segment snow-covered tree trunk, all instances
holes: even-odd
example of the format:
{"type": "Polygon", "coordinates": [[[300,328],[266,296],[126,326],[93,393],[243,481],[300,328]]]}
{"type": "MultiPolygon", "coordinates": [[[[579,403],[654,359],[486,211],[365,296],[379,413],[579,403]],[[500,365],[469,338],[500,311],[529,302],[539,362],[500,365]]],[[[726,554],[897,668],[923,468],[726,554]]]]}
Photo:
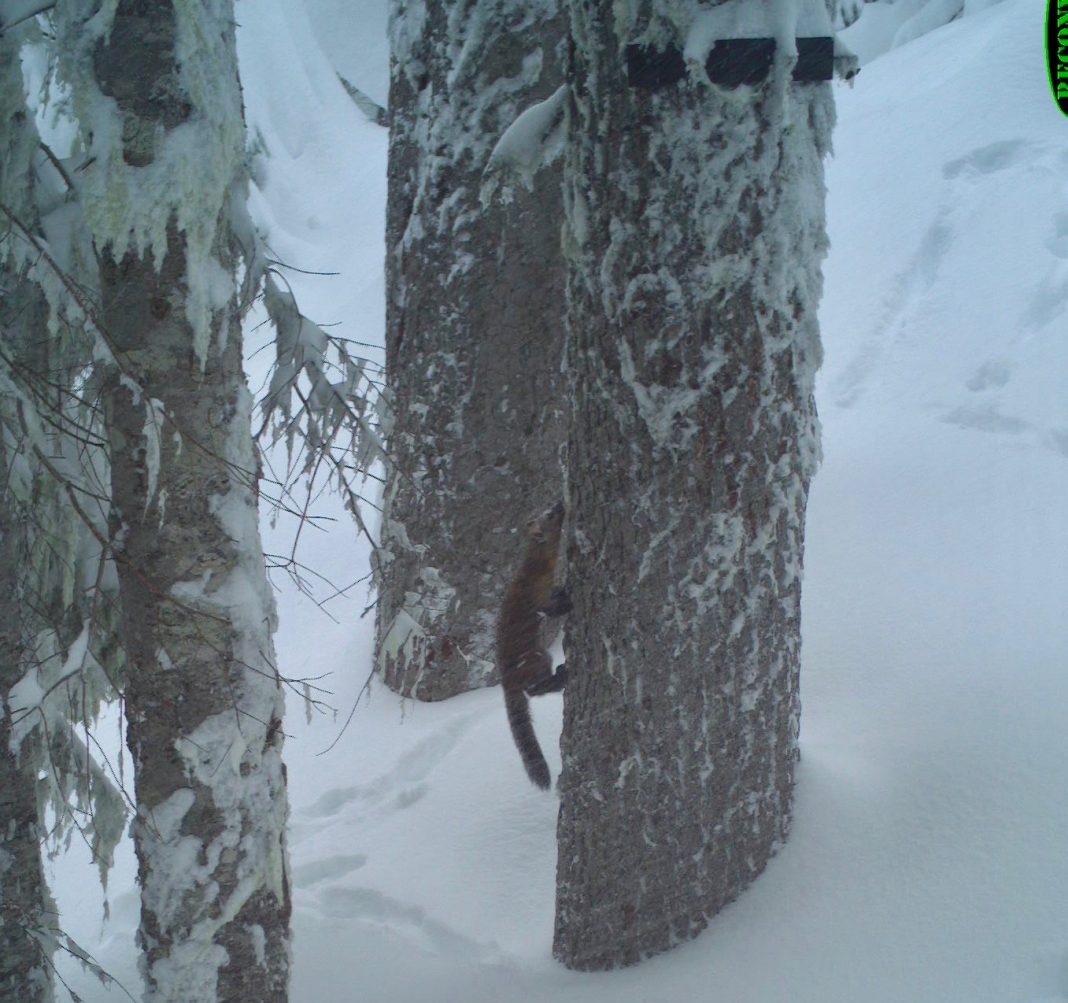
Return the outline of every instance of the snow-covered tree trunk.
{"type": "Polygon", "coordinates": [[[257,465],[250,434],[251,399],[243,375],[233,214],[243,212],[245,139],[234,40],[234,12],[231,0],[145,4],[123,0],[80,21],[73,5],[56,8],[56,45],[91,162],[79,182],[79,195],[100,256],[103,394],[111,463],[111,530],[122,600],[122,634],[128,666],[125,701],[138,811],[133,830],[141,891],[141,940],[147,1001],[283,1001],[288,995],[290,898],[285,839],[287,796],[281,752],[283,703],[272,650],[273,602],[266,580],[257,519],[257,465]]]}
{"type": "Polygon", "coordinates": [[[495,142],[525,106],[549,96],[562,80],[563,21],[557,0],[431,0],[427,4],[394,0],[391,21],[390,157],[387,220],[387,376],[394,414],[378,567],[378,664],[388,685],[405,694],[433,701],[488,683],[493,672],[493,628],[498,604],[516,556],[519,530],[561,492],[563,292],[559,239],[562,212],[557,171],[544,170],[509,204],[482,208],[479,197],[482,176],[495,142]]]}
{"type": "MultiPolygon", "coordinates": [[[[565,174],[568,275],[569,489],[573,526],[569,556],[574,607],[566,627],[567,666],[554,954],[573,969],[603,969],[630,964],[692,937],[759,874],[788,833],[797,749],[800,597],[805,504],[819,448],[812,385],[820,356],[816,311],[825,247],[823,165],[834,117],[830,85],[792,83],[784,43],[765,82],[729,90],[711,84],[703,66],[717,32],[716,7],[665,0],[631,6],[572,0],[572,116],[565,174]],[[654,56],[672,50],[684,72],[676,80],[654,56]]],[[[780,38],[791,29],[756,23],[754,34],[780,38]]]]}
{"type": "MultiPolygon", "coordinates": [[[[151,258],[131,253],[105,263],[103,288],[106,326],[127,366],[106,385],[108,431],[112,457],[113,538],[118,556],[128,674],[125,696],[129,744],[135,769],[138,816],[134,830],[142,892],[141,935],[150,1000],[286,1000],[290,903],[285,847],[286,793],[281,751],[283,706],[272,654],[273,605],[266,583],[256,517],[256,473],[249,426],[251,400],[242,376],[240,330],[232,307],[221,315],[201,370],[184,310],[186,258],[182,236],[172,228],[159,272],[151,258]]],[[[216,248],[217,259],[227,260],[225,245],[216,248]]]]}

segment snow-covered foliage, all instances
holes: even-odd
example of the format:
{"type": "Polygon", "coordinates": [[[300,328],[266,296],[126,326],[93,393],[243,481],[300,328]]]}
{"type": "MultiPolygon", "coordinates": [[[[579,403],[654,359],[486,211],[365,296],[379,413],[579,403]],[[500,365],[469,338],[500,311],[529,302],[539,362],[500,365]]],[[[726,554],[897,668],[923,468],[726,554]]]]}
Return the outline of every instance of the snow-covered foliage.
{"type": "MultiPolygon", "coordinates": [[[[52,1000],[52,974],[56,950],[73,951],[46,884],[40,856],[46,847],[57,853],[77,834],[85,843],[105,887],[114,849],[125,830],[126,808],[115,777],[102,765],[94,732],[102,702],[113,697],[122,673],[122,652],[115,642],[115,580],[106,545],[107,460],[101,448],[99,414],[91,374],[92,341],[85,310],[97,273],[68,224],[79,216],[65,167],[37,131],[32,79],[41,41],[35,24],[21,22],[0,34],[0,469],[0,780],[4,805],[0,847],[0,996],[41,1003],[52,1000]]],[[[18,12],[8,7],[3,15],[14,20],[18,12]]]]}
{"type": "MultiPolygon", "coordinates": [[[[274,328],[275,359],[266,393],[260,403],[263,419],[261,438],[285,444],[289,469],[272,477],[280,506],[297,505],[307,517],[315,500],[327,487],[343,497],[347,509],[368,541],[372,536],[364,523],[362,487],[373,467],[386,459],[382,440],[389,430],[388,399],[380,384],[380,365],[341,338],[332,336],[302,314],[290,287],[283,288],[275,274],[265,270],[263,281],[263,306],[274,328]],[[304,498],[296,498],[302,480],[304,498]]],[[[297,544],[294,540],[289,561],[284,564],[298,583],[306,583],[295,557],[297,544]]]]}
{"type": "MultiPolygon", "coordinates": [[[[304,156],[305,131],[290,108],[322,107],[339,117],[356,105],[364,120],[352,123],[357,130],[379,122],[385,111],[367,94],[363,62],[343,62],[336,70],[324,61],[306,67],[311,75],[296,92],[275,88],[278,76],[268,69],[256,83],[264,95],[265,114],[250,108],[250,131],[256,139],[249,152],[250,180],[247,206],[232,206],[231,223],[245,252],[242,301],[248,310],[250,365],[257,394],[256,425],[262,460],[261,498],[271,506],[273,523],[287,527],[291,537],[287,545],[268,557],[270,570],[281,570],[302,589],[324,601],[352,583],[325,581],[300,557],[324,497],[339,495],[363,538],[377,535],[366,522],[368,479],[378,480],[391,418],[387,394],[383,388],[381,351],[365,328],[367,316],[321,316],[322,324],[312,318],[325,290],[344,281],[356,289],[368,281],[381,288],[380,270],[357,278],[338,276],[333,258],[368,239],[368,226],[352,225],[343,249],[326,249],[316,240],[296,239],[264,211],[262,192],[277,178],[278,164],[304,156]]],[[[290,194],[309,211],[302,222],[314,232],[320,215],[336,218],[342,207],[331,189],[319,186],[316,194],[330,193],[330,205],[316,203],[310,190],[290,194]]],[[[308,29],[300,7],[277,8],[270,17],[285,26],[277,35],[301,38],[308,29]]]]}
{"type": "Polygon", "coordinates": [[[31,759],[38,774],[39,819],[54,818],[52,835],[57,844],[79,829],[92,847],[103,881],[124,823],[125,807],[114,780],[97,762],[86,743],[103,701],[114,697],[124,664],[115,636],[115,576],[105,541],[108,473],[90,368],[93,340],[82,297],[96,287],[95,265],[88,265],[83,242],[56,218],[78,219],[63,167],[37,135],[34,101],[27,100],[26,83],[40,57],[40,37],[34,24],[24,24],[0,37],[0,209],[6,218],[0,243],[2,342],[0,346],[0,431],[8,464],[1,502],[8,510],[18,563],[2,573],[17,576],[24,612],[21,678],[8,692],[12,750],[31,759]]]}

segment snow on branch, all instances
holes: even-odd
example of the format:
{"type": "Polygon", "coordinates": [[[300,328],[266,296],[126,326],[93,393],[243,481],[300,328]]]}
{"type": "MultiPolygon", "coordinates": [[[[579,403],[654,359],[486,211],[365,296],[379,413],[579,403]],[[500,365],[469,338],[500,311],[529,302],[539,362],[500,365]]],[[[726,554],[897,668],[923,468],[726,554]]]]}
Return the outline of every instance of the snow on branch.
{"type": "Polygon", "coordinates": [[[330,334],[304,315],[277,265],[265,269],[262,284],[263,305],[275,331],[275,359],[268,388],[259,405],[263,421],[256,438],[267,447],[284,443],[289,466],[269,479],[278,493],[271,503],[299,519],[290,554],[275,565],[286,570],[306,595],[314,592],[305,569],[295,557],[301,535],[306,525],[314,525],[313,504],[325,489],[338,492],[361,532],[373,546],[377,545],[364,520],[365,507],[371,504],[361,493],[367,478],[373,478],[372,467],[386,460],[384,441],[388,414],[379,364],[354,352],[358,343],[330,334]]]}
{"type": "Polygon", "coordinates": [[[3,0],[0,4],[0,34],[7,32],[34,17],[55,7],[55,0],[3,0]]]}
{"type": "Polygon", "coordinates": [[[40,818],[48,808],[56,819],[49,836],[55,847],[77,833],[88,846],[104,883],[114,848],[126,824],[122,779],[96,751],[92,729],[102,706],[118,695],[125,659],[117,637],[117,588],[108,537],[109,460],[98,400],[97,362],[112,355],[96,322],[97,265],[87,242],[72,170],[41,139],[36,130],[37,108],[27,99],[18,52],[39,30],[32,24],[14,26],[44,10],[40,5],[8,3],[0,8],[0,115],[11,126],[0,135],[0,453],[7,476],[0,485],[4,551],[0,569],[11,603],[3,612],[16,643],[4,696],[14,747],[37,771],[40,818]]]}
{"type": "Polygon", "coordinates": [[[389,115],[388,110],[380,105],[338,72],[337,77],[345,90],[362,113],[374,124],[389,128],[389,115]]]}

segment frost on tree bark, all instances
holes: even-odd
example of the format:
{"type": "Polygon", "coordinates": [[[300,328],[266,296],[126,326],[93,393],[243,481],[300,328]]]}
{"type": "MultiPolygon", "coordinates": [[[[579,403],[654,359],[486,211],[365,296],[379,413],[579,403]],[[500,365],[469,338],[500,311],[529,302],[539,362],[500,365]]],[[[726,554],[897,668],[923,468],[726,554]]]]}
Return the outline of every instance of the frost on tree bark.
{"type": "Polygon", "coordinates": [[[285,839],[287,804],[281,725],[283,703],[272,650],[273,602],[266,580],[256,512],[257,483],[235,279],[238,251],[230,220],[243,209],[245,137],[235,51],[232,1],[155,3],[121,0],[84,20],[63,4],[56,11],[56,46],[90,160],[78,192],[100,256],[105,416],[112,472],[111,536],[118,566],[127,667],[127,739],[135,768],[137,815],[133,829],[141,894],[142,969],[149,1001],[286,1000],[288,983],[290,898],[285,839]]]}
{"type": "Polygon", "coordinates": [[[573,969],[605,969],[632,963],[693,937],[759,873],[788,834],[797,749],[800,599],[805,505],[819,446],[812,385],[820,354],[816,311],[825,246],[823,164],[834,119],[829,84],[793,84],[782,48],[765,83],[728,90],[711,85],[702,67],[715,31],[715,8],[659,0],[626,17],[617,4],[570,3],[573,38],[572,117],[565,171],[568,274],[569,488],[573,526],[569,555],[574,608],[565,629],[569,683],[565,696],[554,955],[573,969]],[[630,87],[625,52],[632,43],[651,51],[684,50],[690,64],[680,80],[655,87],[630,87]]]}
{"type": "Polygon", "coordinates": [[[378,568],[378,665],[388,685],[404,694],[433,701],[491,682],[495,612],[515,559],[522,526],[561,493],[563,270],[558,251],[562,211],[557,171],[541,170],[530,191],[519,191],[511,204],[483,208],[478,198],[482,175],[495,141],[526,106],[549,96],[561,80],[563,29],[558,0],[433,0],[425,4],[395,0],[391,16],[391,120],[387,222],[387,376],[395,418],[388,444],[392,465],[386,487],[378,568]]]}

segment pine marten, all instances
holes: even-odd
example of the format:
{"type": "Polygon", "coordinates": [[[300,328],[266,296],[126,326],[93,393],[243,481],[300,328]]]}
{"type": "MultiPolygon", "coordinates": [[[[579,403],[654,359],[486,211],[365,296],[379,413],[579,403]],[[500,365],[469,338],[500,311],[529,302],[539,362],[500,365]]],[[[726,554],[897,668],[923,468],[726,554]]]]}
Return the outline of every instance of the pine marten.
{"type": "Polygon", "coordinates": [[[540,628],[544,617],[563,615],[571,610],[571,602],[566,588],[553,588],[565,506],[559,501],[555,506],[529,522],[527,549],[522,563],[506,593],[500,609],[497,627],[497,655],[508,719],[515,742],[531,782],[543,789],[550,788],[550,772],[533,730],[528,697],[561,690],[566,682],[566,668],[563,664],[553,672],[551,657],[542,645],[540,628]]]}

